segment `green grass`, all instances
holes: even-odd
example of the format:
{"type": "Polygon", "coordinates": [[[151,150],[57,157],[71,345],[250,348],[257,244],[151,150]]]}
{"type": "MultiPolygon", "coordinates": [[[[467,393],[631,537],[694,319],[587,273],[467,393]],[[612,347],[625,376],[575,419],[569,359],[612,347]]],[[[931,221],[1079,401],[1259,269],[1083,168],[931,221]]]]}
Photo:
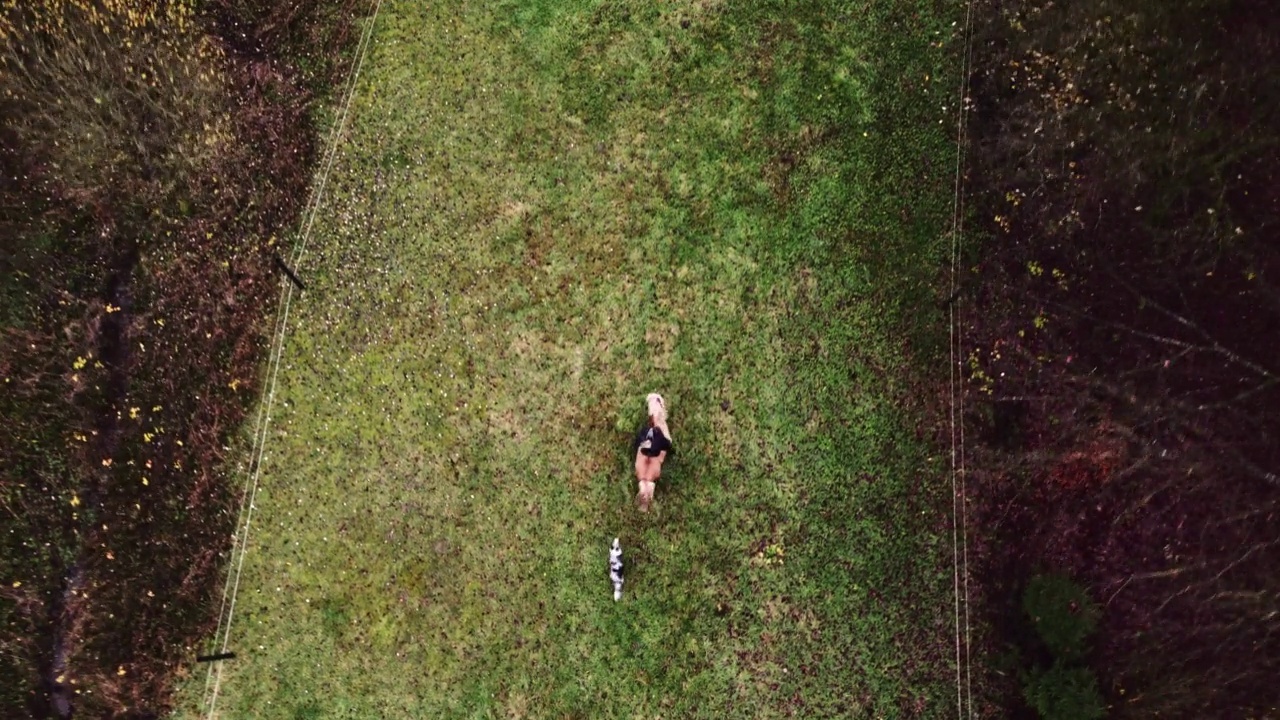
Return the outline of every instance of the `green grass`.
{"type": "MultiPolygon", "coordinates": [[[[434,4],[385,1],[327,201],[301,268],[309,288],[295,304],[244,575],[218,711],[224,718],[615,717],[946,716],[950,701],[951,572],[942,463],[918,438],[910,397],[944,325],[928,306],[942,259],[950,199],[953,9],[930,3],[523,2],[434,4]],[[653,514],[636,512],[629,442],[648,390],[665,393],[678,453],[665,467],[653,514]],[[614,535],[622,537],[629,572],[623,602],[611,601],[606,550],[614,535]]],[[[195,676],[177,717],[194,717],[203,672],[195,676]]]]}

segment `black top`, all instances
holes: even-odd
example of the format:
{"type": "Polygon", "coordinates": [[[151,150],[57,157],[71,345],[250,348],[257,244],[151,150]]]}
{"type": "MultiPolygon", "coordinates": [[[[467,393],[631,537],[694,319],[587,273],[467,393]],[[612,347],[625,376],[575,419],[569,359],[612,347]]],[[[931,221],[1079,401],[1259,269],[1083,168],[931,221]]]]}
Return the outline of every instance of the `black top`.
{"type": "Polygon", "coordinates": [[[670,441],[657,427],[645,427],[638,436],[636,443],[639,452],[649,457],[658,457],[662,452],[670,450],[672,446],[670,441]]]}

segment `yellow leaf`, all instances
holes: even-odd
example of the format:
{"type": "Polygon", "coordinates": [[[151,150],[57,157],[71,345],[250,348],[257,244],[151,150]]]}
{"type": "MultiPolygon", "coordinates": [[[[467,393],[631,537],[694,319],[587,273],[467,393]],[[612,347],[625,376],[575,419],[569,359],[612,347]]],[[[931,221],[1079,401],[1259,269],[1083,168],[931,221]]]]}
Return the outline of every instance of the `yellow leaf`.
{"type": "Polygon", "coordinates": [[[135,420],[138,416],[140,408],[136,407],[130,407],[130,418],[135,420]]]}
{"type": "Polygon", "coordinates": [[[13,588],[17,588],[21,587],[22,583],[19,581],[14,581],[12,585],[13,588]]]}
{"type": "Polygon", "coordinates": [[[117,675],[120,676],[124,676],[126,673],[125,669],[121,666],[120,666],[117,671],[117,675]]]}
{"type": "Polygon", "coordinates": [[[143,477],[141,481],[144,486],[145,486],[149,485],[149,481],[147,477],[143,477]]]}
{"type": "Polygon", "coordinates": [[[72,496],[70,503],[72,507],[77,507],[81,504],[77,494],[72,496]]]}

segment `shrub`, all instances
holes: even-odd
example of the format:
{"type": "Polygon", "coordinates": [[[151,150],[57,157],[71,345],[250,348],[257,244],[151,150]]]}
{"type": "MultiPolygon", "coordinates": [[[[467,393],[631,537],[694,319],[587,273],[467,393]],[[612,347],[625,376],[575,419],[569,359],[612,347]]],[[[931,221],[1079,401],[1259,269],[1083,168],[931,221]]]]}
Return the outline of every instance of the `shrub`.
{"type": "Polygon", "coordinates": [[[995,442],[975,450],[975,523],[991,532],[993,585],[1002,585],[1036,567],[1057,567],[1107,594],[1107,611],[1089,650],[1099,677],[1123,679],[1131,692],[1114,713],[1128,717],[1256,717],[1274,714],[1275,678],[1280,672],[1280,639],[1273,599],[1280,593],[1280,550],[1269,511],[1280,497],[1280,387],[1277,285],[1280,265],[1274,241],[1280,224],[1280,91],[1274,68],[1280,60],[1280,16],[1263,0],[1160,2],[1149,0],[986,0],[974,8],[972,123],[966,126],[966,203],[973,208],[966,245],[974,260],[962,302],[979,309],[965,329],[972,393],[993,407],[986,418],[970,415],[995,442]],[[1017,434],[1008,433],[1004,411],[1017,408],[1017,434]]]}
{"type": "Polygon", "coordinates": [[[1025,699],[1046,720],[1095,720],[1105,717],[1106,711],[1094,673],[1087,667],[1072,667],[1059,660],[1049,670],[1035,672],[1025,687],[1025,699]]]}
{"type": "Polygon", "coordinates": [[[1064,660],[1079,659],[1084,655],[1088,639],[1097,626],[1098,610],[1085,590],[1063,574],[1045,574],[1032,578],[1024,594],[1023,605],[1041,639],[1056,658],[1064,660]]]}

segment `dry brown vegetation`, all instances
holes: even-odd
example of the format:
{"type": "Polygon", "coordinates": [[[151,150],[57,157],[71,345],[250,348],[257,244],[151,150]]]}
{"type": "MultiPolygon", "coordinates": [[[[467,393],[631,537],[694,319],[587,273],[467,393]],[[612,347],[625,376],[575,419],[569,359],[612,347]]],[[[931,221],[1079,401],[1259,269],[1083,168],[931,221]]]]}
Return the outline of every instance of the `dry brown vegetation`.
{"type": "Polygon", "coordinates": [[[984,584],[1000,633],[992,652],[1018,646],[1026,663],[1044,661],[1026,635],[1016,598],[1028,576],[1044,570],[1064,571],[1086,586],[1103,612],[1090,658],[1115,717],[1248,717],[1271,713],[1280,644],[1280,586],[1274,573],[1280,554],[1273,527],[1280,496],[1280,365],[1280,291],[1280,258],[1277,254],[1280,95],[1273,69],[1280,53],[1274,13],[1260,2],[1211,0],[1175,4],[1120,0],[1067,3],[997,0],[978,4],[970,174],[980,221],[991,235],[972,264],[969,320],[972,426],[985,440],[969,463],[975,490],[984,584]]]}
{"type": "Polygon", "coordinates": [[[0,110],[3,114],[0,192],[0,314],[4,320],[0,367],[6,391],[0,395],[0,497],[5,505],[0,556],[0,673],[0,712],[6,716],[146,717],[165,710],[175,669],[214,619],[211,598],[229,542],[235,499],[221,467],[229,437],[255,393],[265,314],[274,293],[270,253],[305,198],[313,147],[311,88],[325,86],[341,67],[350,2],[211,2],[132,2],[5,2],[0,17],[0,110]],[[286,61],[309,51],[307,73],[286,61]]]}

